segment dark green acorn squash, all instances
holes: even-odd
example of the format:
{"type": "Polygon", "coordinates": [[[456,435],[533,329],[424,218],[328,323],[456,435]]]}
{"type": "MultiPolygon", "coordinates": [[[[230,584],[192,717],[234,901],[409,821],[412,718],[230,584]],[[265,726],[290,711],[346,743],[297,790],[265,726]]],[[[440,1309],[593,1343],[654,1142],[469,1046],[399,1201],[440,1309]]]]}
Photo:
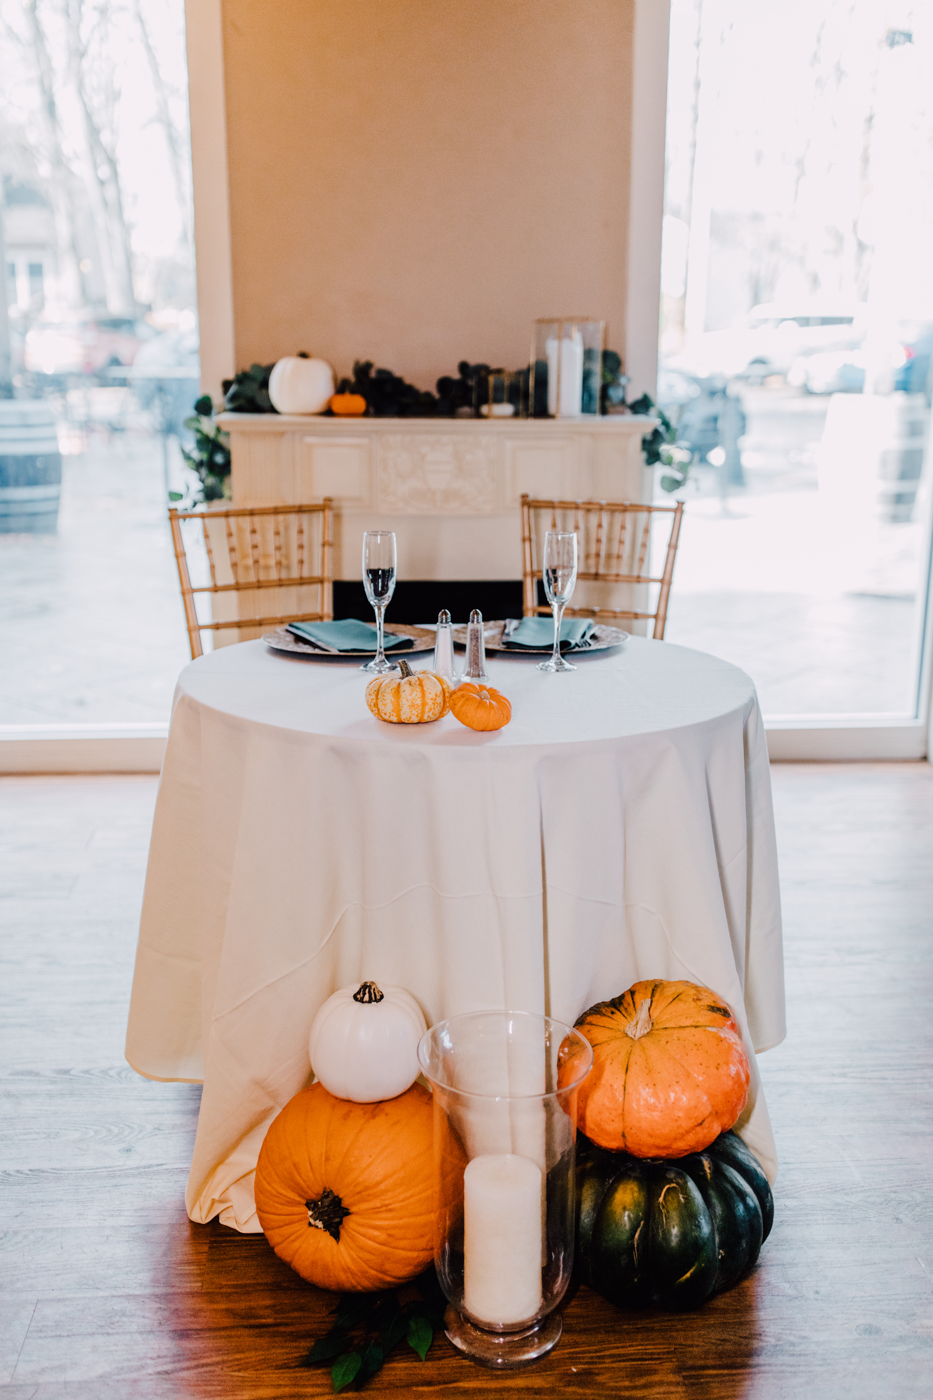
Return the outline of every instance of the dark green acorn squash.
{"type": "Polygon", "coordinates": [[[643,1159],[599,1148],[582,1135],[578,1136],[576,1263],[580,1278],[616,1305],[629,1309],[654,1303],[673,1311],[697,1307],[712,1295],[729,1287],[753,1266],[773,1222],[773,1200],[769,1183],[753,1154],[733,1131],[723,1133],[704,1151],[669,1160],[643,1159]]]}

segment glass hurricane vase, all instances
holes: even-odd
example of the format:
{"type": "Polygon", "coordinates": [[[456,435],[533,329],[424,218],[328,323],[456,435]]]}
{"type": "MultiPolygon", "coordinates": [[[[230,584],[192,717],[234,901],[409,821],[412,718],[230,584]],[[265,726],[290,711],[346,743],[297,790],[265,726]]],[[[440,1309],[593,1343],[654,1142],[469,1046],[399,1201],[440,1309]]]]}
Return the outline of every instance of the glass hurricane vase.
{"type": "Polygon", "coordinates": [[[550,1018],[526,1013],[476,1011],[436,1024],[421,1041],[418,1058],[434,1095],[435,1155],[439,1204],[434,1263],[448,1303],[444,1329],[451,1342],[478,1364],[497,1369],[517,1368],[534,1362],[553,1348],[562,1333],[557,1307],[568,1287],[573,1263],[576,1093],[592,1062],[592,1050],[579,1032],[550,1018]],[[580,1057],[571,1074],[561,1072],[572,1052],[580,1057]]]}

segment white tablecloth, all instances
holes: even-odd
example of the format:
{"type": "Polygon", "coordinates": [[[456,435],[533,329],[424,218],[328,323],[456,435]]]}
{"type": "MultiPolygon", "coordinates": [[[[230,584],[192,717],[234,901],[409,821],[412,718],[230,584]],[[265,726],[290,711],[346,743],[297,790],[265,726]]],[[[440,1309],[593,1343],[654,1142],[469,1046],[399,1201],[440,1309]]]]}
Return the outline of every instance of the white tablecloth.
{"type": "MultiPolygon", "coordinates": [[[[583,657],[575,674],[542,675],[528,657],[489,660],[490,679],[513,700],[513,720],[498,733],[474,734],[452,717],[424,726],[389,725],[368,714],[359,666],[286,657],[255,641],[221,649],[188,665],[180,676],[154,822],[127,1039],[127,1059],[144,1076],[204,1083],[187,1203],[191,1218],[258,1231],[251,1184],[262,1138],[275,1113],[309,1080],[308,1037],[314,1013],[335,988],[366,979],[404,986],[417,997],[429,1022],[481,1007],[541,1011],[571,1023],[592,1003],[621,993],[641,978],[689,979],[713,987],[734,1009],[750,1051],[773,1047],[785,1034],[780,906],[767,751],[753,684],[743,672],[710,656],[633,636],[619,654],[583,657]]],[[[773,1137],[753,1060],[753,1091],[739,1130],[773,1176],[777,1168],[773,1137]]]]}

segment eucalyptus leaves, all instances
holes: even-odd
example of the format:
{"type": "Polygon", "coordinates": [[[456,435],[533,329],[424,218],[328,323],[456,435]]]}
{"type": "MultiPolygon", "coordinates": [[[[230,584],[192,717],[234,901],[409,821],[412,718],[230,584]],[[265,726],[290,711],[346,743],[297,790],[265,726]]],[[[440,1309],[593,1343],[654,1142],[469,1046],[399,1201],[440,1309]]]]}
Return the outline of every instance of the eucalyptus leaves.
{"type": "MultiPolygon", "coordinates": [[[[184,420],[184,426],[192,432],[194,439],[192,447],[181,446],[184,460],[197,477],[201,486],[192,493],[192,505],[223,499],[227,496],[231,467],[231,459],[228,435],[214,422],[212,401],[209,395],[203,395],[194,404],[194,415],[184,420]]],[[[183,492],[169,492],[170,500],[177,501],[183,499],[183,492]]]]}
{"type": "Polygon", "coordinates": [[[446,1303],[432,1267],[412,1283],[400,1289],[367,1294],[351,1293],[340,1295],[331,1328],[298,1363],[302,1368],[330,1363],[333,1391],[338,1392],[348,1387],[358,1390],[381,1369],[390,1352],[403,1341],[424,1361],[436,1331],[443,1331],[443,1317],[446,1303]]]}

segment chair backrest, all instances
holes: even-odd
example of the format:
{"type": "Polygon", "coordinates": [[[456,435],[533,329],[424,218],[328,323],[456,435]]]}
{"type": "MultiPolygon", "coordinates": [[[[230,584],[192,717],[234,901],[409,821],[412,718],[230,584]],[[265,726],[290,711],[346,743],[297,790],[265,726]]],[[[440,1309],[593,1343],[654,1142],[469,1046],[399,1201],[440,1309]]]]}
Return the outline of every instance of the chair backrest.
{"type": "Polygon", "coordinates": [[[545,533],[549,530],[575,531],[578,535],[578,582],[572,606],[567,606],[565,616],[589,616],[602,620],[653,620],[653,638],[663,639],[673,571],[684,504],[659,506],[630,502],[537,500],[521,495],[523,554],[523,614],[529,615],[550,613],[550,607],[539,599],[538,581],[543,579],[542,562],[545,533]],[[663,550],[663,567],[652,574],[652,552],[656,559],[663,550]],[[656,538],[660,526],[668,526],[666,541],[656,538]],[[657,597],[650,597],[656,586],[657,597]]]}
{"type": "Polygon", "coordinates": [[[202,655],[201,632],[237,628],[248,637],[257,635],[264,629],[294,621],[331,619],[333,615],[332,563],[332,501],[327,497],[319,503],[247,508],[237,507],[190,511],[168,510],[192,657],[202,655]],[[211,582],[192,586],[182,522],[198,521],[211,582]],[[212,617],[203,620],[197,615],[195,595],[212,594],[212,617]],[[224,606],[223,596],[239,595],[224,606]]]}

